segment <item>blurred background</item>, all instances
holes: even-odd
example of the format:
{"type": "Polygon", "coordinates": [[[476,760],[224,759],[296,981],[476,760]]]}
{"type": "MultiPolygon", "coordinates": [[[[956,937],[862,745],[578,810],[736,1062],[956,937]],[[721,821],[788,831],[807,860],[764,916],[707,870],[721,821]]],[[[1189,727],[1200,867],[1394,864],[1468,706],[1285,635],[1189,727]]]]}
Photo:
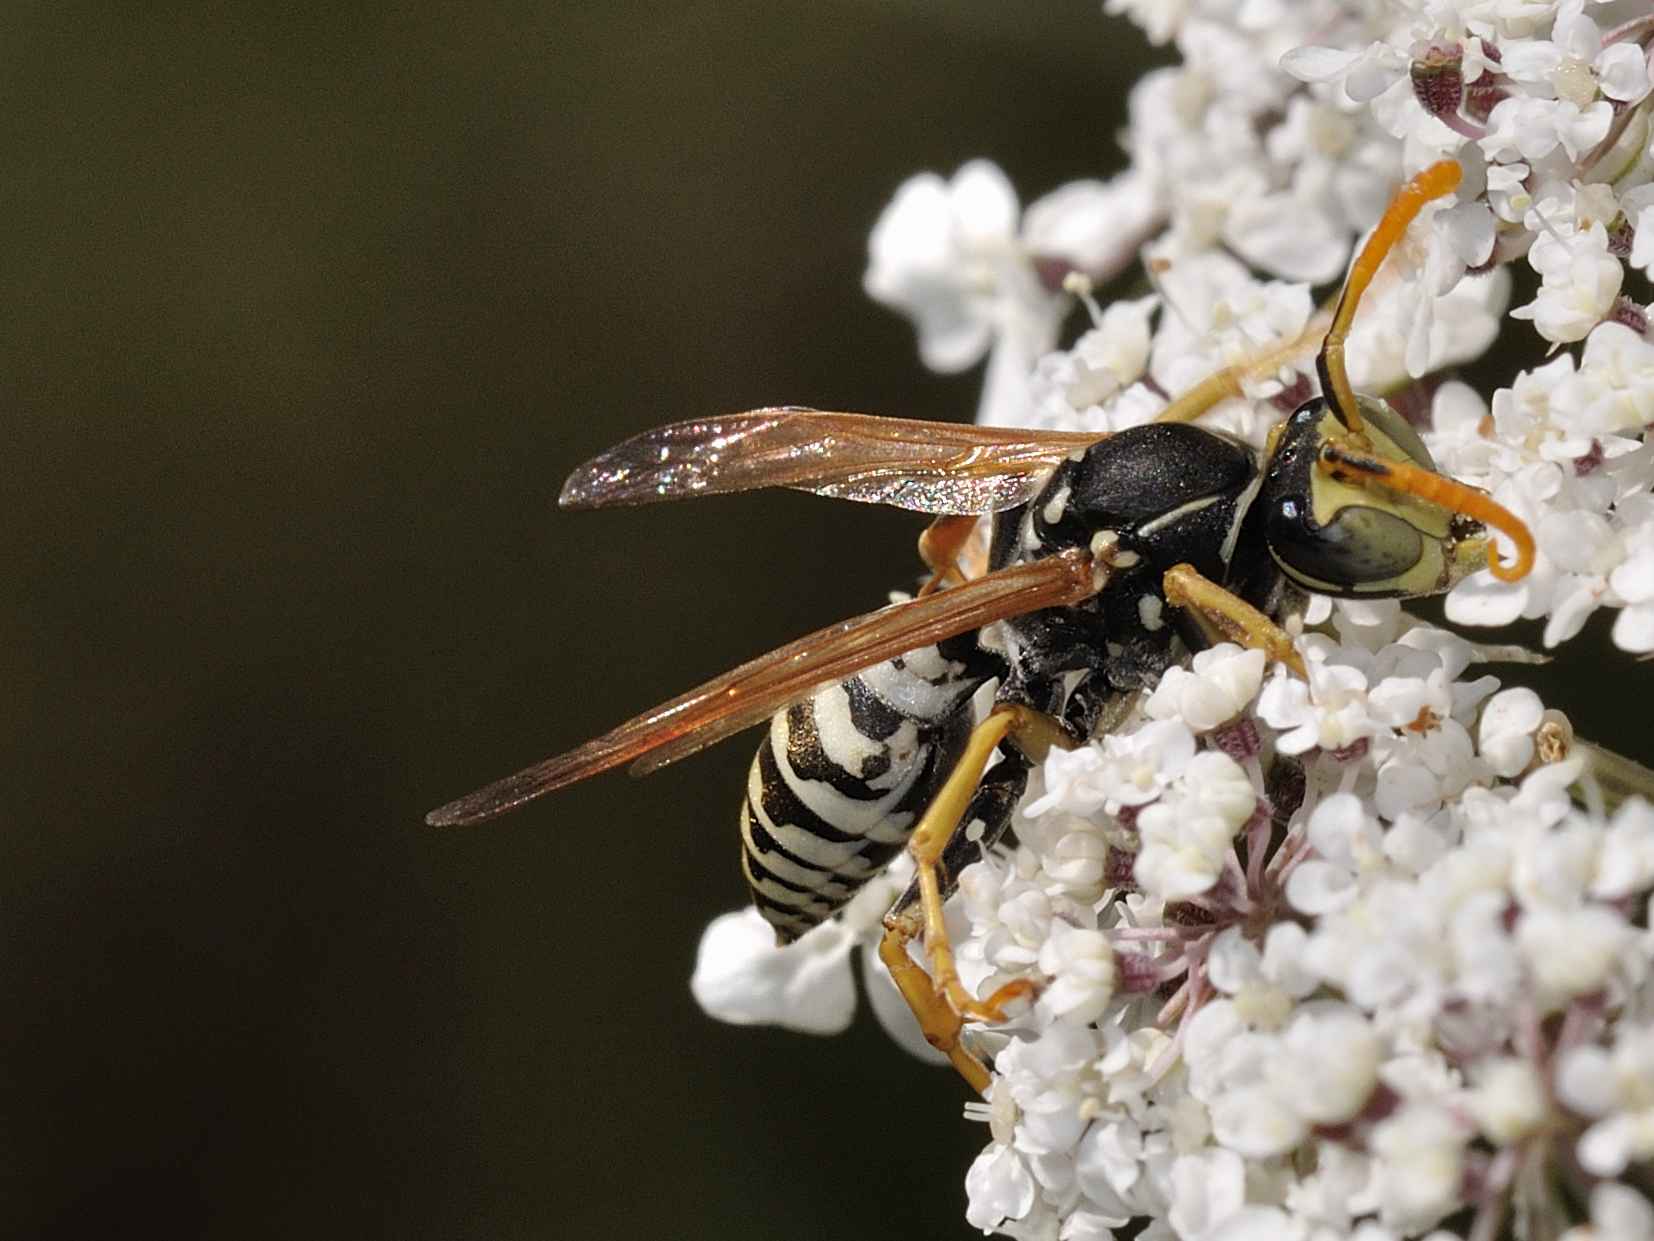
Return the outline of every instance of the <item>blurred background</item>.
{"type": "MultiPolygon", "coordinates": [[[[835,1040],[721,1026],[698,1013],[686,982],[704,923],[742,903],[733,818],[752,745],[745,738],[641,782],[606,777],[475,832],[425,829],[423,812],[798,634],[873,605],[915,571],[913,517],[784,493],[733,497],[673,509],[558,515],[552,501],[570,468],[626,434],[673,419],[781,401],[956,420],[974,411],[979,377],[936,378],[918,366],[910,327],[860,294],[867,230],[904,176],[985,155],[1000,161],[1029,201],[1065,180],[1115,169],[1127,86],[1152,59],[1137,33],[1087,0],[1021,7],[988,0],[458,5],[12,5],[0,20],[1,410],[9,452],[0,537],[7,572],[0,709],[0,1234],[77,1239],[111,1227],[183,1237],[964,1237],[962,1177],[987,1130],[961,1118],[962,1084],[905,1058],[867,1018],[835,1040]]],[[[1597,646],[1573,647],[1549,697],[1625,750],[1647,751],[1640,710],[1633,735],[1586,696],[1626,670],[1597,646]]]]}

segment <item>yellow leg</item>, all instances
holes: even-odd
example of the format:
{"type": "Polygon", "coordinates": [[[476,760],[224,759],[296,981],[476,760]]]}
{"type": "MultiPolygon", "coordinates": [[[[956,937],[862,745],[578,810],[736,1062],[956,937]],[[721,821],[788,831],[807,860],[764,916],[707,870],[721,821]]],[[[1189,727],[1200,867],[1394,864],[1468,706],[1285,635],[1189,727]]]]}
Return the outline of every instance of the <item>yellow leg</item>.
{"type": "MultiPolygon", "coordinates": [[[[986,1092],[990,1079],[988,1069],[958,1038],[963,1021],[932,984],[931,979],[908,952],[907,943],[920,928],[888,924],[879,948],[880,956],[931,1044],[944,1052],[967,1083],[980,1094],[986,1092]]],[[[893,916],[891,923],[899,921],[893,916]]]]}
{"type": "Polygon", "coordinates": [[[1298,335],[1263,352],[1244,363],[1223,368],[1177,396],[1154,419],[1160,422],[1191,422],[1222,401],[1243,397],[1243,384],[1249,379],[1266,377],[1285,366],[1298,366],[1326,330],[1332,320],[1330,311],[1323,310],[1317,312],[1298,335]]]}
{"type": "Polygon", "coordinates": [[[1243,372],[1240,368],[1224,368],[1181,394],[1156,416],[1155,420],[1165,422],[1191,422],[1222,401],[1240,397],[1242,393],[1241,381],[1243,372]]]}
{"type": "Polygon", "coordinates": [[[985,1002],[971,995],[960,980],[944,919],[939,864],[998,745],[1009,736],[1027,755],[1037,761],[1053,744],[1068,748],[1075,744],[1057,721],[1027,707],[1009,705],[997,707],[973,732],[961,757],[913,831],[907,848],[915,861],[920,908],[887,915],[880,953],[929,1042],[947,1055],[964,1078],[980,1091],[986,1088],[989,1076],[979,1060],[959,1042],[964,1021],[1000,1022],[1006,1019],[1005,1004],[1034,995],[1035,985],[1028,979],[1018,979],[999,987],[985,1002]],[[928,977],[907,952],[907,944],[920,933],[931,967],[928,977]]]}
{"type": "Polygon", "coordinates": [[[1184,563],[1169,569],[1163,579],[1164,593],[1169,604],[1190,611],[1210,636],[1236,642],[1247,647],[1263,650],[1269,658],[1282,662],[1301,677],[1307,677],[1306,669],[1288,634],[1261,612],[1231,592],[1204,577],[1191,565],[1184,563]]]}

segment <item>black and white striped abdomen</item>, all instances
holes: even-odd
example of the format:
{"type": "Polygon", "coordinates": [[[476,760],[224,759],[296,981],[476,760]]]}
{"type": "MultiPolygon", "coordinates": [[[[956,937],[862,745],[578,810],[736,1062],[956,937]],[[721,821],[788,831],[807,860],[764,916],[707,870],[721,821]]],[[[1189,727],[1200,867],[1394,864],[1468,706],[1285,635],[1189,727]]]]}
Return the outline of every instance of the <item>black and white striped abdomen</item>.
{"type": "Polygon", "coordinates": [[[958,757],[970,730],[969,698],[984,680],[931,646],[873,667],[842,683],[824,689],[774,716],[751,768],[741,813],[742,865],[757,907],[785,944],[829,917],[896,855],[958,757]]]}

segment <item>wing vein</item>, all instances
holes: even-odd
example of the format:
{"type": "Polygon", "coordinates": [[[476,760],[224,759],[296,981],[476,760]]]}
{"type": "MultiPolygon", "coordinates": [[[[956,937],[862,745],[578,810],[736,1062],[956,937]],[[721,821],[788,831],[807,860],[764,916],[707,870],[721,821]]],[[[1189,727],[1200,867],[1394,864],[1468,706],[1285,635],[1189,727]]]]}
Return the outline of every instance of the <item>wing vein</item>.
{"type": "Polygon", "coordinates": [[[1006,509],[1033,496],[1049,470],[1071,452],[1097,442],[1103,435],[993,428],[784,407],[658,426],[615,446],[577,469],[564,484],[559,503],[568,508],[624,506],[771,487],[789,487],[845,499],[888,504],[934,514],[978,514],[1006,509]]]}
{"type": "Polygon", "coordinates": [[[665,765],[759,722],[821,687],[842,680],[877,663],[1006,618],[1042,608],[1071,605],[1094,595],[1099,588],[1088,553],[1072,548],[1057,555],[990,573],[952,589],[896,604],[828,626],[744,664],[638,716],[571,751],[555,756],[437,809],[426,818],[434,827],[486,822],[526,802],[616,766],[637,762],[639,775],[665,765]]]}

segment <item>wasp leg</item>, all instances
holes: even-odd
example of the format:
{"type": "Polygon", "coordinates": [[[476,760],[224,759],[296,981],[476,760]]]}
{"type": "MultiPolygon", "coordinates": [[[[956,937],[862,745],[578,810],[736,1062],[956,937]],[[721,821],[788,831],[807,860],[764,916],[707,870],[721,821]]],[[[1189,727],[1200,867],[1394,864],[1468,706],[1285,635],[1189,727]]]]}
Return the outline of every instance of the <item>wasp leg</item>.
{"type": "Polygon", "coordinates": [[[1228,590],[1200,574],[1193,566],[1186,563],[1174,566],[1164,574],[1163,589],[1167,602],[1188,612],[1212,640],[1227,640],[1264,651],[1269,658],[1282,662],[1301,677],[1307,676],[1304,665],[1288,634],[1263,613],[1228,590]]]}
{"type": "Polygon", "coordinates": [[[918,592],[921,597],[931,594],[946,584],[955,584],[964,578],[957,566],[957,560],[978,524],[978,517],[974,515],[939,516],[921,533],[918,543],[919,555],[932,574],[918,592]]]}
{"type": "Polygon", "coordinates": [[[1324,309],[1317,312],[1298,335],[1242,363],[1222,368],[1179,395],[1155,416],[1156,422],[1191,422],[1223,401],[1243,398],[1247,381],[1265,378],[1284,369],[1301,369],[1302,361],[1320,340],[1332,322],[1331,311],[1324,309]]]}
{"type": "Polygon", "coordinates": [[[917,825],[907,846],[916,863],[915,887],[887,914],[880,954],[930,1043],[946,1054],[964,1078],[981,1092],[990,1080],[984,1066],[959,1040],[964,1021],[1000,1022],[1006,1019],[1005,1004],[1034,994],[1034,983],[1023,978],[1003,985],[984,1001],[970,995],[959,978],[943,915],[944,875],[949,885],[968,842],[959,828],[980,817],[995,835],[1002,832],[1016,794],[1007,797],[1002,782],[984,782],[984,770],[1002,741],[1011,736],[1023,757],[1013,759],[1018,775],[1025,775],[1027,759],[1040,760],[1053,744],[1066,748],[1076,744],[1057,720],[1020,705],[1000,705],[973,731],[959,760],[917,825]],[[931,967],[928,976],[907,952],[908,942],[921,935],[931,967]]]}
{"type": "Polygon", "coordinates": [[[1181,394],[1156,416],[1155,421],[1170,422],[1191,422],[1222,401],[1242,396],[1242,378],[1245,369],[1238,367],[1229,367],[1220,370],[1181,394]]]}
{"type": "MultiPolygon", "coordinates": [[[[963,1021],[908,950],[909,941],[923,933],[924,921],[919,884],[914,881],[886,916],[887,933],[880,947],[881,956],[928,1038],[943,1049],[958,1072],[979,1094],[986,1090],[990,1076],[983,1062],[965,1046],[959,1037],[963,1021]]],[[[938,863],[943,894],[951,893],[959,873],[1002,837],[1009,826],[1014,807],[1026,789],[1029,761],[1013,747],[987,772],[938,863]]]]}
{"type": "Polygon", "coordinates": [[[967,1083],[980,1094],[985,1094],[991,1077],[985,1064],[959,1040],[963,1021],[933,984],[930,977],[908,951],[908,942],[922,930],[922,922],[909,925],[909,920],[890,915],[878,953],[929,1042],[943,1052],[967,1083]]]}

